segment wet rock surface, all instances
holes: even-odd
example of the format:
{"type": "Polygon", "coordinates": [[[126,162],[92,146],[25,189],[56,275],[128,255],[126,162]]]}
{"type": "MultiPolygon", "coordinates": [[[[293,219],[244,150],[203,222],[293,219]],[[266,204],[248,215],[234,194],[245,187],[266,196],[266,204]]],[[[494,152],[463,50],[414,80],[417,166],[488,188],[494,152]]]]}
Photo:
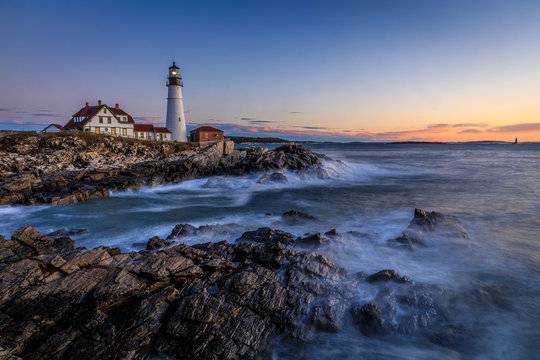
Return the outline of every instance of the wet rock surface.
{"type": "MultiPolygon", "coordinates": [[[[349,274],[321,255],[300,252],[288,249],[278,242],[256,245],[249,243],[230,244],[226,242],[208,243],[194,246],[180,245],[159,251],[145,251],[123,254],[117,249],[103,246],[93,249],[66,247],[56,248],[52,240],[31,227],[22,227],[8,240],[1,240],[0,267],[0,345],[6,353],[27,359],[116,358],[146,358],[153,355],[182,359],[229,359],[252,358],[267,347],[276,335],[296,331],[298,336],[305,336],[316,329],[333,329],[338,327],[346,307],[334,307],[340,300],[325,300],[329,295],[345,293],[342,283],[349,274]]],[[[153,242],[161,243],[164,239],[152,238],[153,242]]]]}
{"type": "Polygon", "coordinates": [[[416,208],[414,212],[413,218],[401,236],[388,240],[388,244],[410,250],[413,250],[419,247],[424,247],[428,246],[428,239],[432,234],[436,234],[463,239],[469,239],[469,234],[463,227],[456,216],[441,213],[433,211],[431,212],[416,208]]]}
{"type": "MultiPolygon", "coordinates": [[[[393,269],[385,269],[368,274],[361,272],[351,275],[323,255],[297,249],[318,249],[321,242],[332,241],[325,237],[339,236],[337,230],[300,237],[278,229],[262,228],[246,232],[233,243],[222,241],[194,245],[178,244],[187,236],[227,233],[236,224],[192,226],[188,224],[177,224],[166,239],[152,237],[146,245],[146,250],[124,253],[118,248],[103,246],[92,249],[76,248],[66,229],[54,232],[54,239],[28,226],[21,227],[8,240],[0,235],[0,354],[2,358],[47,359],[95,358],[106,359],[144,359],[155,357],[178,359],[252,359],[268,350],[277,337],[297,342],[308,341],[320,332],[338,332],[349,326],[357,328],[358,336],[381,337],[400,335],[421,337],[441,346],[455,348],[471,336],[470,331],[454,319],[452,312],[452,295],[439,286],[416,282],[393,269]]],[[[478,291],[478,301],[498,296],[497,290],[478,291]]]]}
{"type": "MultiPolygon", "coordinates": [[[[49,134],[23,137],[3,138],[0,151],[0,204],[68,204],[96,198],[108,197],[111,191],[120,191],[217,175],[243,175],[248,173],[280,170],[301,170],[313,167],[322,169],[320,160],[327,157],[316,154],[300,145],[290,144],[272,150],[256,147],[234,150],[234,143],[227,141],[192,150],[186,145],[174,143],[163,143],[92,135],[62,134],[62,138],[49,134]]],[[[261,178],[261,182],[287,182],[286,176],[279,172],[275,172],[261,178]]]]}

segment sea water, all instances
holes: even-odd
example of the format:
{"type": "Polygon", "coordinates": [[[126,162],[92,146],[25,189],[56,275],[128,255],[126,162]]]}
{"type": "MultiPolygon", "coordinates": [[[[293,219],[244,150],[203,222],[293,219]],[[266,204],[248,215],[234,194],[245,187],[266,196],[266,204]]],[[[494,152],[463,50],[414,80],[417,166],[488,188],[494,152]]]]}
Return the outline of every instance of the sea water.
{"type": "MultiPolygon", "coordinates": [[[[182,239],[188,243],[226,240],[233,243],[243,232],[266,226],[287,231],[299,236],[335,229],[345,235],[317,250],[351,273],[362,271],[368,273],[391,268],[419,283],[436,284],[451,293],[450,311],[455,321],[467,328],[466,347],[445,347],[434,344],[422,337],[395,335],[380,337],[366,337],[349,321],[339,333],[320,333],[309,343],[276,340],[267,358],[280,359],[536,359],[540,350],[540,144],[522,144],[308,144],[308,148],[342,162],[324,161],[329,178],[323,179],[286,172],[288,183],[257,184],[261,174],[253,174],[241,177],[216,177],[125,192],[114,192],[110,198],[63,206],[0,206],[0,233],[8,237],[20,226],[31,225],[44,234],[62,228],[83,228],[89,231],[74,237],[77,246],[94,247],[100,245],[119,246],[125,251],[142,249],[149,238],[156,235],[166,237],[177,223],[188,223],[196,226],[219,224],[215,231],[201,236],[182,239]],[[469,239],[450,237],[433,237],[424,248],[407,251],[389,245],[388,240],[399,236],[407,226],[415,208],[455,215],[470,235],[469,239]],[[317,221],[292,223],[283,221],[279,214],[292,209],[308,213],[316,217],[317,221]]],[[[355,300],[361,303],[371,301],[378,287],[355,294],[355,300]]]]}

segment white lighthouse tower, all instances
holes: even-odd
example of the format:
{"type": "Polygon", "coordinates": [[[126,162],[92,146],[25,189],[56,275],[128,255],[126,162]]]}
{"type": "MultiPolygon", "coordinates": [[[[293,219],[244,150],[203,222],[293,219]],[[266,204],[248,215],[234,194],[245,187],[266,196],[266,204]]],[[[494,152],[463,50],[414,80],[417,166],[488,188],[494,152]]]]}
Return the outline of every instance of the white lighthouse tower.
{"type": "Polygon", "coordinates": [[[186,129],[186,124],[183,105],[182,92],[183,82],[178,68],[173,61],[173,65],[169,69],[168,80],[167,84],[168,90],[167,104],[166,127],[171,133],[171,139],[176,141],[187,142],[186,129]]]}

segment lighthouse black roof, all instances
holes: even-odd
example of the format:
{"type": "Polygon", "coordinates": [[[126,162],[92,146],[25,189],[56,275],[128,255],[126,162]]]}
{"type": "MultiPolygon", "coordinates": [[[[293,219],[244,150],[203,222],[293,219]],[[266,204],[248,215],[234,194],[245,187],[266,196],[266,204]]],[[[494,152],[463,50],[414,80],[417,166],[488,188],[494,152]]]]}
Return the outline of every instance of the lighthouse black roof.
{"type": "Polygon", "coordinates": [[[169,69],[179,69],[176,65],[174,61],[173,60],[173,64],[170,68],[169,66],[169,69]]]}

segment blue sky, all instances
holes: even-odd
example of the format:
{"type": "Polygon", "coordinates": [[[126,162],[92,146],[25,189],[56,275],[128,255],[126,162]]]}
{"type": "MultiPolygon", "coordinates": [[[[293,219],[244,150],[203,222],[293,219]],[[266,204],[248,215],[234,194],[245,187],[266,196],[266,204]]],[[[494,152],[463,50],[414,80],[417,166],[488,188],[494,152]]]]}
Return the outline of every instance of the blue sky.
{"type": "Polygon", "coordinates": [[[536,1],[233,1],[84,1],[19,1],[3,0],[0,4],[0,38],[3,50],[0,59],[0,129],[42,129],[45,123],[56,122],[63,124],[87,101],[95,104],[99,98],[108,104],[118,103],[140,122],[164,123],[166,108],[166,70],[175,59],[184,77],[184,100],[188,125],[208,124],[223,128],[229,135],[278,136],[294,139],[369,140],[400,139],[458,139],[505,138],[517,133],[540,140],[540,2],[536,1]],[[500,130],[511,126],[512,134],[500,130]]]}

